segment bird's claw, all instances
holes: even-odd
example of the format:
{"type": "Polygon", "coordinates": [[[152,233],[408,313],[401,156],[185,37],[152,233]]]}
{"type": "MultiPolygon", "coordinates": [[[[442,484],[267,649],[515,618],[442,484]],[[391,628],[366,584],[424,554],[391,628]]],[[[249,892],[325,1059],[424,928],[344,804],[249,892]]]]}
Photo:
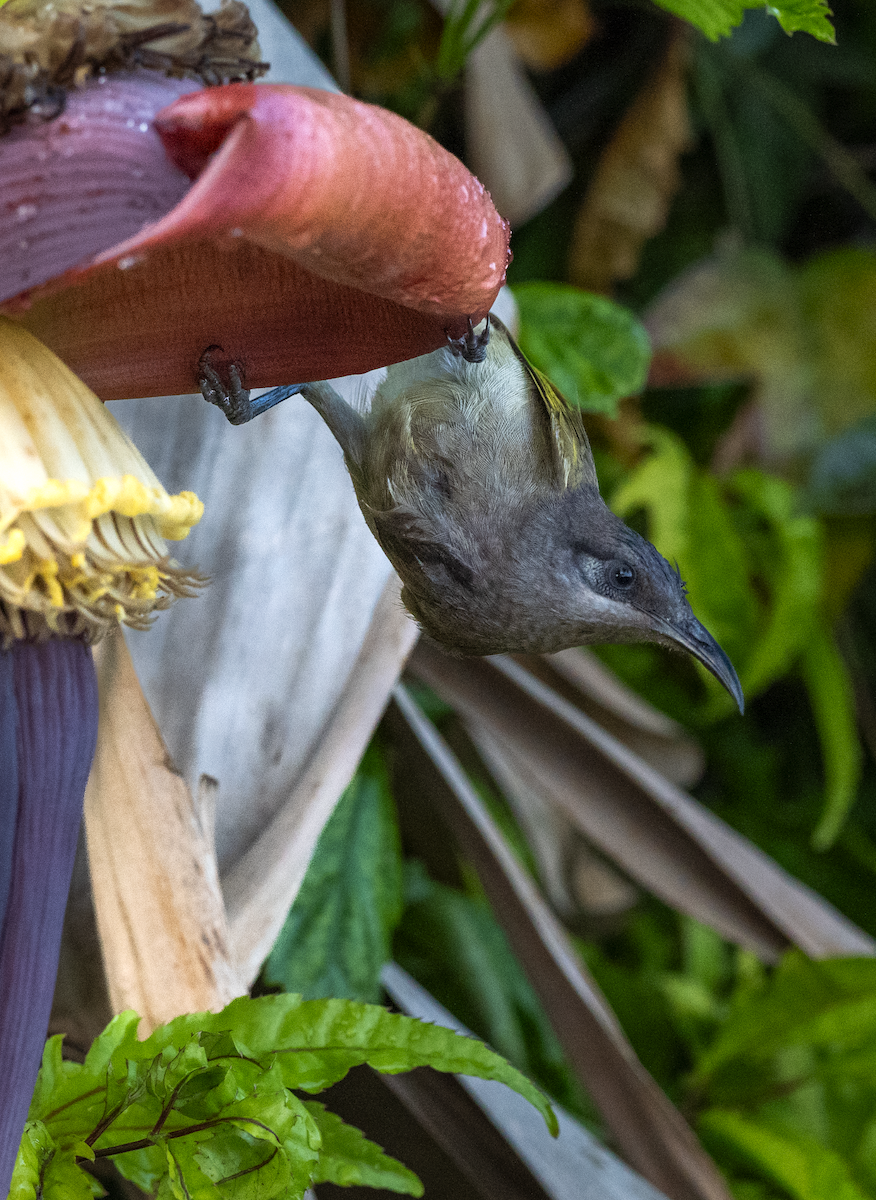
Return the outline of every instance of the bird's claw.
{"type": "Polygon", "coordinates": [[[295,384],[273,388],[253,401],[249,390],[244,385],[244,369],[240,363],[233,361],[220,368],[213,361],[214,352],[223,350],[219,345],[210,345],[201,355],[198,364],[198,380],[201,393],[208,402],[220,408],[230,423],[237,425],[246,423],[292,395],[300,392],[305,385],[295,384]]]}
{"type": "Polygon", "coordinates": [[[467,333],[459,338],[447,338],[452,351],[471,363],[480,363],[485,360],[490,338],[490,317],[488,313],[484,329],[476,335],[471,318],[467,320],[467,333]]]}
{"type": "Polygon", "coordinates": [[[222,367],[218,367],[213,360],[214,352],[223,350],[221,346],[211,345],[205,349],[198,361],[198,380],[201,393],[208,402],[220,408],[230,423],[237,425],[248,422],[255,415],[249,391],[243,384],[243,367],[238,363],[233,361],[222,367]]]}

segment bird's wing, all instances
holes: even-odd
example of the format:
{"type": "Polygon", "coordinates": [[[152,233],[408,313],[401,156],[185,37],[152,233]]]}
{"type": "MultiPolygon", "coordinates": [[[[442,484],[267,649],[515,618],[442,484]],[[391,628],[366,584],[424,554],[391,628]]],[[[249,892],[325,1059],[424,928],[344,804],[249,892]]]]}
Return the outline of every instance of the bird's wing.
{"type": "Polygon", "coordinates": [[[559,483],[564,488],[575,488],[588,483],[596,485],[596,476],[592,453],[583,423],[580,411],[570,404],[546,376],[529,362],[504,324],[491,314],[491,323],[499,327],[527,374],[544,406],[549,422],[551,443],[559,483]]]}

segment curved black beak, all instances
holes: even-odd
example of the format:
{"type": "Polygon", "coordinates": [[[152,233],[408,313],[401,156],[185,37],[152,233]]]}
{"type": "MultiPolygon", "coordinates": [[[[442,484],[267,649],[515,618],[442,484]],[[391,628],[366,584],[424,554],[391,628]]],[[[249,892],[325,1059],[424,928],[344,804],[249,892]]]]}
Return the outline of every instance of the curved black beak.
{"type": "Polygon", "coordinates": [[[739,679],[727,655],[705,627],[692,614],[682,627],[676,627],[663,620],[659,622],[660,631],[666,639],[693,655],[721,683],[736,702],[740,713],[744,713],[744,697],[739,679]]]}

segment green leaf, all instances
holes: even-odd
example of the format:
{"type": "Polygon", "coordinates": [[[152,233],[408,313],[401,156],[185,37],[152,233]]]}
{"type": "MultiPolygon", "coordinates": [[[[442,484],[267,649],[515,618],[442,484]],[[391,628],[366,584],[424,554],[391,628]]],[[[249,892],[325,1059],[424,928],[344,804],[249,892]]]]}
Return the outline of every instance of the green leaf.
{"type": "MultiPolygon", "coordinates": [[[[236,999],[220,1013],[190,1014],[157,1028],[144,1042],[136,1039],[136,1016],[125,1013],[99,1038],[83,1066],[61,1062],[59,1040],[50,1040],[36,1094],[45,1119],[28,1124],[16,1169],[17,1200],[52,1196],[53,1200],[87,1200],[96,1186],[75,1163],[76,1157],[115,1157],[122,1175],[164,1200],[207,1200],[218,1192],[224,1200],[295,1200],[303,1194],[318,1167],[322,1137],[313,1115],[291,1089],[317,1091],[342,1078],[352,1066],[364,1063],[391,1074],[423,1065],[504,1082],[532,1101],[555,1133],[557,1121],[546,1099],[530,1081],[483,1044],[374,1006],[339,999],[303,1001],[297,994],[236,999]]],[[[401,1170],[365,1151],[370,1168],[393,1172],[398,1185],[401,1170]]]]}
{"type": "Polygon", "coordinates": [[[397,961],[466,1025],[569,1108],[581,1110],[581,1097],[558,1041],[536,995],[486,901],[431,881],[420,863],[411,863],[407,883],[409,903],[393,944],[397,961]]]}
{"type": "Polygon", "coordinates": [[[520,348],[533,365],[546,374],[567,399],[583,410],[616,415],[617,401],[640,391],[646,380],[650,356],[649,339],[643,327],[630,312],[601,296],[585,292],[570,285],[544,282],[518,284],[513,289],[521,314],[520,348]]]}
{"type": "Polygon", "coordinates": [[[767,525],[768,535],[763,543],[756,569],[771,590],[766,623],[743,667],[740,678],[747,695],[761,691],[788,671],[799,657],[819,624],[823,558],[822,531],[817,521],[796,512],[797,501],[794,490],[784,481],[755,470],[737,472],[731,485],[754,518],[767,525]]]}
{"type": "Polygon", "coordinates": [[[821,625],[809,639],[801,664],[820,739],[825,773],[825,799],[821,818],[812,838],[813,847],[823,851],[833,845],[839,835],[856,796],[863,763],[861,746],[858,737],[853,687],[844,662],[828,629],[821,625]]]}
{"type": "Polygon", "coordinates": [[[308,1101],[305,1106],[319,1128],[322,1138],[319,1162],[313,1176],[313,1184],[331,1183],[341,1186],[368,1186],[421,1197],[424,1190],[420,1179],[396,1160],[385,1154],[379,1146],[369,1140],[357,1129],[349,1125],[318,1102],[308,1101]]]}
{"type": "MultiPolygon", "coordinates": [[[[681,439],[660,427],[652,427],[645,435],[653,450],[611,497],[612,509],[626,519],[641,508],[647,513],[649,538],[668,561],[678,563],[687,584],[693,610],[734,661],[742,665],[757,633],[759,621],[758,605],[750,582],[745,545],[736,529],[729,504],[722,495],[718,481],[696,467],[681,439]]],[[[747,682],[740,667],[744,687],[747,682]]]]}
{"type": "Polygon", "coordinates": [[[8,1200],[90,1200],[105,1193],[99,1182],[78,1166],[72,1153],[66,1153],[60,1149],[43,1123],[31,1120],[26,1125],[15,1163],[8,1200]]]}
{"type": "Polygon", "coordinates": [[[44,1168],[56,1149],[55,1145],[45,1126],[39,1122],[31,1121],[26,1124],[14,1167],[9,1195],[9,1200],[35,1200],[44,1168]]]}
{"type": "Polygon", "coordinates": [[[654,427],[646,431],[646,444],[653,450],[629,475],[611,497],[611,507],[621,518],[627,518],[639,509],[645,510],[648,518],[649,537],[660,552],[670,561],[677,560],[684,564],[689,548],[690,489],[695,467],[682,440],[662,428],[654,427]]]}
{"type": "Polygon", "coordinates": [[[731,1111],[711,1110],[700,1116],[698,1129],[708,1149],[726,1161],[728,1157],[749,1170],[756,1170],[762,1177],[780,1187],[795,1200],[869,1200],[853,1180],[848,1166],[838,1154],[813,1138],[785,1130],[778,1132],[766,1124],[731,1111]]]}
{"type": "Polygon", "coordinates": [[[301,888],[264,969],[266,981],[309,998],[336,997],[375,1002],[380,999],[380,971],[390,957],[391,938],[402,912],[401,853],[397,825],[385,767],[376,747],[371,747],[323,831],[301,888]]]}
{"type": "Polygon", "coordinates": [[[774,3],[764,5],[761,0],[657,0],[661,7],[687,20],[698,28],[712,40],[728,35],[741,21],[747,8],[763,8],[777,19],[786,33],[807,32],[819,40],[834,44],[836,39],[830,19],[831,13],[825,0],[778,0],[774,3]]]}
{"type": "Polygon", "coordinates": [[[299,1173],[298,1182],[293,1182],[289,1156],[270,1138],[257,1138],[247,1131],[238,1128],[231,1132],[218,1134],[193,1149],[199,1168],[215,1186],[224,1200],[247,1200],[257,1196],[259,1200],[266,1200],[270,1197],[284,1197],[302,1193],[302,1180],[299,1173]]]}
{"type": "Polygon", "coordinates": [[[394,1074],[428,1064],[438,1070],[500,1080],[524,1096],[542,1113],[550,1130],[556,1128],[554,1114],[542,1093],[523,1075],[482,1043],[377,1007],[344,1000],[305,1000],[293,995],[273,995],[251,1000],[244,998],[234,1001],[218,1015],[202,1014],[197,1019],[228,1023],[242,1052],[256,1058],[274,1051],[287,1087],[317,1092],[340,1080],[354,1066],[366,1063],[378,1071],[394,1074]]]}
{"type": "Polygon", "coordinates": [[[761,1060],[789,1046],[832,1046],[850,1051],[876,1043],[876,958],[835,959],[813,962],[798,951],[790,951],[784,958],[767,986],[746,996],[744,1002],[735,1006],[719,1035],[701,1059],[697,1071],[698,1079],[705,1080],[730,1064],[761,1060]]]}

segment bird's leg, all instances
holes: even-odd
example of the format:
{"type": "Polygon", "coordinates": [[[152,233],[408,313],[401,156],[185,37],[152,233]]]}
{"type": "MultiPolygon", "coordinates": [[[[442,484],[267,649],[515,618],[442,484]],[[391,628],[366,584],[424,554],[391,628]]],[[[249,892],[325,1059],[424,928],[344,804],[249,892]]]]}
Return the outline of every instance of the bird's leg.
{"type": "Polygon", "coordinates": [[[305,385],[297,384],[283,386],[272,389],[253,401],[249,390],[244,386],[242,366],[235,361],[221,368],[213,363],[213,353],[222,348],[213,344],[204,351],[198,362],[198,379],[200,390],[206,400],[220,408],[230,423],[237,425],[246,423],[292,395],[301,392],[305,385]]]}
{"type": "Polygon", "coordinates": [[[470,363],[479,363],[485,361],[490,338],[490,318],[488,313],[484,329],[479,334],[475,333],[471,317],[467,321],[467,333],[462,337],[454,339],[448,336],[448,341],[452,350],[470,363]]]}
{"type": "Polygon", "coordinates": [[[232,424],[239,425],[247,422],[294,394],[299,394],[313,406],[325,422],[347,456],[356,465],[361,461],[365,437],[365,423],[361,415],[347,404],[327,382],[317,382],[288,385],[274,388],[253,400],[244,385],[242,367],[234,362],[221,369],[212,363],[212,353],[221,347],[211,345],[201,356],[198,366],[199,387],[204,398],[221,409],[232,424]]]}

